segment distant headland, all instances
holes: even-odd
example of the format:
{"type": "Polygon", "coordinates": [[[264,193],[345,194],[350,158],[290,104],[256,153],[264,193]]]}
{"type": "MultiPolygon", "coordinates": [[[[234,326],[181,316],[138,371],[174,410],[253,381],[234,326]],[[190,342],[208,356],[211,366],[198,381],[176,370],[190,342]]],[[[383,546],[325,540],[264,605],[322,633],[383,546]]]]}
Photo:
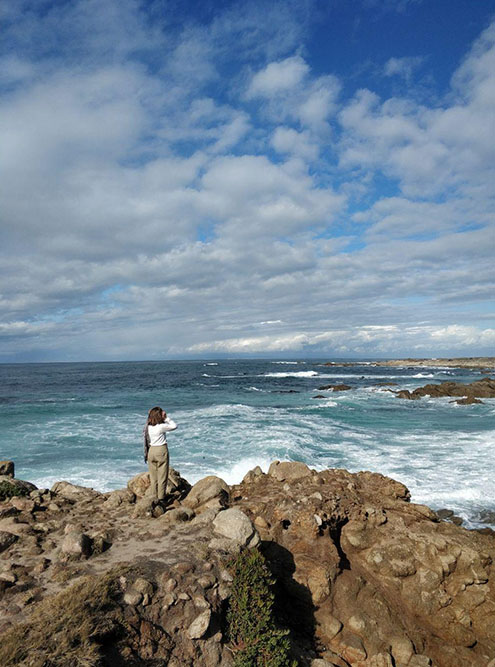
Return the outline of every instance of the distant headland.
{"type": "MultiPolygon", "coordinates": [[[[460,357],[458,358],[408,358],[388,360],[381,360],[373,361],[373,365],[388,367],[401,367],[405,366],[414,367],[428,367],[432,368],[439,367],[465,368],[484,369],[495,368],[495,357],[460,357]]],[[[352,362],[342,363],[331,361],[324,364],[330,366],[355,365],[359,365],[363,362],[352,362]]]]}

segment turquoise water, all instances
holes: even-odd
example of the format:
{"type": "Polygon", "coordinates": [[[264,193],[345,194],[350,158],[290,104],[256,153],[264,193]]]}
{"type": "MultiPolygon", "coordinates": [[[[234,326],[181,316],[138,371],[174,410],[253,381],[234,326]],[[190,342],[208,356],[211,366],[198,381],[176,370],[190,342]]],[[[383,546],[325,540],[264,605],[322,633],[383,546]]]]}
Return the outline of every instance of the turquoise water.
{"type": "Polygon", "coordinates": [[[141,432],[148,409],[156,404],[164,407],[180,428],[168,436],[172,465],[192,483],[207,474],[218,474],[231,484],[241,480],[246,471],[259,464],[265,469],[273,459],[301,460],[318,469],[332,467],[380,472],[407,484],[414,502],[452,509],[475,527],[480,510],[495,510],[495,399],[486,400],[484,405],[459,406],[446,399],[398,400],[383,383],[394,382],[398,388],[412,389],[425,383],[452,380],[468,382],[481,377],[480,372],[452,369],[378,368],[368,361],[355,366],[326,367],[315,359],[297,362],[238,360],[213,362],[201,361],[39,364],[0,364],[0,458],[15,460],[17,476],[45,488],[62,479],[105,491],[123,487],[129,478],[143,470],[141,432]],[[354,388],[346,392],[317,391],[319,385],[345,383],[354,388]],[[324,394],[324,399],[313,399],[316,394],[324,394]]]}

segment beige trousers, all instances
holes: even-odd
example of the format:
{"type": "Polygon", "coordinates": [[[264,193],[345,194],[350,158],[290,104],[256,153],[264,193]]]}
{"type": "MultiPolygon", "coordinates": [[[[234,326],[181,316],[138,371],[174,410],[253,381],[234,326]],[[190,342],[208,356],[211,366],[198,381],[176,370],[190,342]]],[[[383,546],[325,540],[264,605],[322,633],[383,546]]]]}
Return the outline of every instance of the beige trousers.
{"type": "Polygon", "coordinates": [[[169,469],[169,454],[167,444],[160,446],[150,446],[148,453],[148,467],[150,475],[151,484],[149,490],[149,495],[160,500],[164,500],[166,496],[166,491],[169,469]]]}

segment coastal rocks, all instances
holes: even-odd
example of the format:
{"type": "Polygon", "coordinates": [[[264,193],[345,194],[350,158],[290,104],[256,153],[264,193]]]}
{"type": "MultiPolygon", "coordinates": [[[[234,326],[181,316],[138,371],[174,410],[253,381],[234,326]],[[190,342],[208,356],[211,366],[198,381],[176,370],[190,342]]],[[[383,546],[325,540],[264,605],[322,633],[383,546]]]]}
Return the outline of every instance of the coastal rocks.
{"type": "Polygon", "coordinates": [[[208,629],[210,623],[211,617],[211,609],[207,609],[196,617],[187,630],[187,634],[190,639],[199,639],[204,636],[208,629]]]}
{"type": "Polygon", "coordinates": [[[237,508],[232,508],[220,511],[213,521],[213,528],[214,532],[221,539],[213,538],[209,543],[210,548],[221,548],[231,552],[236,551],[244,547],[252,548],[259,544],[260,538],[252,522],[244,512],[237,508]]]}
{"type": "Polygon", "coordinates": [[[428,384],[422,387],[417,388],[412,391],[406,390],[401,390],[395,393],[397,398],[413,400],[417,400],[424,396],[429,396],[433,398],[442,397],[460,397],[457,403],[462,405],[480,403],[479,398],[495,398],[495,379],[486,377],[468,384],[452,382],[445,382],[438,384],[428,384]]]}
{"type": "Polygon", "coordinates": [[[482,403],[484,402],[479,399],[472,396],[468,396],[468,397],[454,401],[456,404],[461,405],[484,404],[482,403]]]}
{"type": "Polygon", "coordinates": [[[132,504],[136,502],[136,496],[133,492],[128,489],[120,489],[115,491],[107,493],[106,496],[105,506],[108,508],[114,508],[118,507],[122,505],[132,504]]]}
{"type": "Polygon", "coordinates": [[[0,553],[4,551],[10,547],[13,543],[17,541],[18,536],[12,533],[0,530],[0,553]]]}
{"type": "Polygon", "coordinates": [[[0,460],[0,476],[6,476],[12,478],[16,477],[15,476],[15,466],[13,461],[6,460],[2,460],[1,462],[0,460]]]}
{"type": "Polygon", "coordinates": [[[263,540],[263,550],[275,569],[285,606],[297,607],[299,622],[291,626],[303,644],[302,634],[315,636],[325,658],[335,665],[434,665],[438,667],[456,667],[460,664],[482,667],[495,652],[493,621],[495,610],[494,572],[495,542],[490,535],[480,535],[442,521],[427,507],[409,503],[410,494],[405,486],[381,475],[333,470],[318,473],[277,486],[270,483],[270,475],[257,477],[233,488],[232,494],[246,513],[253,512],[263,540]]]}
{"type": "Polygon", "coordinates": [[[51,491],[55,495],[70,501],[92,500],[101,496],[100,492],[94,490],[94,489],[73,484],[66,481],[59,481],[52,486],[51,491]]]}
{"type": "Polygon", "coordinates": [[[381,361],[374,362],[374,366],[392,367],[431,368],[440,367],[463,368],[484,369],[495,368],[495,357],[462,357],[460,358],[449,358],[419,359],[411,358],[395,360],[381,361]]]}
{"type": "Polygon", "coordinates": [[[335,392],[342,391],[347,391],[352,389],[352,387],[346,384],[340,384],[336,385],[328,384],[330,385],[325,385],[318,387],[318,391],[328,390],[332,389],[331,390],[335,392]]]}
{"type": "Polygon", "coordinates": [[[303,477],[311,476],[313,474],[310,468],[305,464],[301,462],[285,462],[275,461],[271,463],[267,474],[279,481],[289,481],[299,479],[303,477]]]}
{"type": "Polygon", "coordinates": [[[214,476],[208,476],[195,484],[191,489],[185,498],[182,503],[186,507],[193,509],[197,515],[208,509],[220,509],[225,507],[229,504],[230,488],[225,481],[218,477],[214,476]]]}
{"type": "Polygon", "coordinates": [[[61,546],[61,552],[70,558],[78,558],[83,557],[87,558],[91,555],[92,549],[92,542],[89,536],[76,530],[72,530],[66,534],[61,546]]]}
{"type": "Polygon", "coordinates": [[[229,667],[233,657],[225,635],[226,613],[234,587],[231,557],[246,547],[261,550],[275,584],[273,590],[282,626],[289,628],[293,656],[302,667],[330,665],[340,667],[460,667],[487,667],[495,654],[493,623],[495,615],[495,540],[492,534],[469,531],[445,521],[427,507],[411,503],[408,488],[393,479],[371,472],[350,473],[344,470],[314,471],[301,462],[273,462],[267,475],[258,466],[233,488],[217,477],[206,478],[190,489],[188,505],[176,501],[157,519],[149,512],[133,519],[131,513],[146,497],[130,503],[135,491],[121,490],[76,503],[57,494],[58,513],[47,509],[51,495],[42,491],[26,500],[43,504],[31,511],[14,509],[9,500],[0,502],[0,511],[14,512],[0,519],[0,543],[6,545],[0,561],[0,664],[10,667],[31,663],[63,664],[62,647],[70,647],[75,664],[167,664],[171,667],[229,667]]]}

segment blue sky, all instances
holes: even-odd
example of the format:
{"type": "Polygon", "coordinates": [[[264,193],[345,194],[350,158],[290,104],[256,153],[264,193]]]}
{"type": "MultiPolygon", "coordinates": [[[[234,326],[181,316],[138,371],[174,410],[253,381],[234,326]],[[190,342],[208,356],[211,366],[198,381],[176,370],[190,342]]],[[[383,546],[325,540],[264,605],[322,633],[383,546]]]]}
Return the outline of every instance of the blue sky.
{"type": "Polygon", "coordinates": [[[4,0],[1,7],[0,80],[0,361],[148,359],[250,355],[374,357],[495,354],[494,278],[495,88],[495,0],[314,0],[274,2],[140,2],[136,0],[4,0]]]}

